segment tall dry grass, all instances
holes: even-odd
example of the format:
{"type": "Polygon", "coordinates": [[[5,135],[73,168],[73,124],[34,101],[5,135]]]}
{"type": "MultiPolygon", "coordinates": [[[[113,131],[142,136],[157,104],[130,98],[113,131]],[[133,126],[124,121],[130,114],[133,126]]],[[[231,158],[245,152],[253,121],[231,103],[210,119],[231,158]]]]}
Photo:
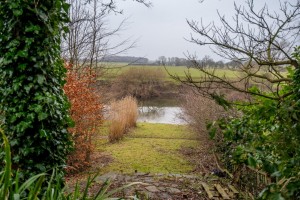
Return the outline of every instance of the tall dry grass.
{"type": "Polygon", "coordinates": [[[111,102],[110,107],[110,116],[109,137],[109,141],[112,142],[119,140],[127,133],[129,129],[136,126],[136,123],[138,115],[138,108],[137,101],[134,97],[128,96],[118,101],[115,101],[111,102]]]}

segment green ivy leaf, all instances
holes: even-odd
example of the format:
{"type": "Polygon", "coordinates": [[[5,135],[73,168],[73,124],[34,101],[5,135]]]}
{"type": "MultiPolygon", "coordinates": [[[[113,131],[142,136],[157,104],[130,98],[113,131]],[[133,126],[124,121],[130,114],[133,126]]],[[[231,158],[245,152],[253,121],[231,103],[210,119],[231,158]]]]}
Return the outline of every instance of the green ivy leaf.
{"type": "Polygon", "coordinates": [[[37,75],[37,81],[39,85],[42,85],[43,84],[45,80],[45,76],[43,75],[37,75]]]}
{"type": "Polygon", "coordinates": [[[41,121],[47,118],[48,116],[48,114],[43,112],[42,112],[38,114],[38,120],[41,121]]]}
{"type": "Polygon", "coordinates": [[[29,94],[30,91],[33,86],[33,84],[27,84],[29,85],[25,85],[24,88],[27,94],[29,94]]]}
{"type": "Polygon", "coordinates": [[[38,16],[45,22],[49,21],[48,20],[48,16],[41,10],[38,11],[38,16]]]}
{"type": "MultiPolygon", "coordinates": [[[[40,26],[36,25],[32,25],[31,23],[31,25],[25,28],[25,32],[33,32],[37,34],[38,34],[40,30],[40,26]]],[[[29,40],[28,40],[28,42],[33,42],[29,40]]]]}
{"type": "Polygon", "coordinates": [[[48,136],[47,132],[43,129],[41,129],[40,132],[39,132],[41,137],[48,138],[48,136]]]}
{"type": "Polygon", "coordinates": [[[67,3],[63,3],[62,5],[63,9],[66,13],[68,12],[71,5],[67,3]]]}
{"type": "Polygon", "coordinates": [[[18,51],[17,55],[20,57],[24,58],[28,56],[28,52],[25,50],[20,50],[22,51],[18,51]]]}
{"type": "Polygon", "coordinates": [[[14,16],[16,16],[17,17],[22,15],[23,14],[23,10],[19,9],[14,9],[13,12],[14,16]]]}
{"type": "Polygon", "coordinates": [[[20,69],[20,71],[24,71],[26,69],[27,65],[26,63],[23,63],[18,65],[18,69],[20,69]]]}

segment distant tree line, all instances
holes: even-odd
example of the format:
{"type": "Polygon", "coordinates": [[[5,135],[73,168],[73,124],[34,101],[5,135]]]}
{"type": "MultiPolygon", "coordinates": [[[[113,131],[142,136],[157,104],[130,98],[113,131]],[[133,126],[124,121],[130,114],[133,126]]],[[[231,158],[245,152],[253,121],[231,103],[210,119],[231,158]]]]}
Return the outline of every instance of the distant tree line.
{"type": "MultiPolygon", "coordinates": [[[[160,66],[164,65],[171,66],[193,66],[193,61],[189,59],[185,58],[173,57],[168,57],[162,56],[158,57],[158,59],[154,61],[149,61],[149,59],[144,57],[124,56],[107,56],[102,59],[102,61],[107,62],[121,62],[130,63],[133,65],[151,65],[160,66]]],[[[241,64],[238,62],[233,61],[225,62],[221,60],[217,61],[216,61],[209,56],[207,55],[203,57],[204,58],[196,61],[201,64],[204,67],[230,68],[234,69],[237,68],[241,64]]]]}
{"type": "MultiPolygon", "coordinates": [[[[190,59],[174,57],[169,57],[161,56],[154,62],[158,65],[180,66],[193,66],[193,61],[190,60],[190,59]]],[[[202,63],[200,64],[204,67],[212,67],[223,68],[228,67],[233,68],[233,69],[238,67],[239,63],[234,61],[226,62],[225,62],[221,60],[217,61],[213,60],[210,56],[207,55],[202,58],[204,59],[197,60],[198,63],[202,63]]]]}
{"type": "Polygon", "coordinates": [[[106,56],[108,57],[104,57],[103,60],[105,62],[123,62],[127,63],[142,64],[147,64],[149,62],[148,58],[142,57],[125,56],[106,56]]]}

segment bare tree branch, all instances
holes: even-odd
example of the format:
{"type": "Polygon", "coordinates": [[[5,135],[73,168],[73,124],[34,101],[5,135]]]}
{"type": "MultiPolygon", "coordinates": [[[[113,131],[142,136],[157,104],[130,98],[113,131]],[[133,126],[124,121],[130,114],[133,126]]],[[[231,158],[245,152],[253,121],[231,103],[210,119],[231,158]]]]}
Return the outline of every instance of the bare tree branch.
{"type": "Polygon", "coordinates": [[[300,68],[299,64],[291,55],[292,51],[295,46],[300,44],[300,1],[296,0],[293,2],[280,2],[280,7],[278,11],[270,11],[266,3],[262,8],[258,9],[254,4],[254,0],[247,0],[246,5],[242,7],[234,3],[235,14],[232,21],[228,20],[218,12],[219,20],[222,25],[218,26],[213,22],[205,25],[202,20],[199,22],[192,20],[187,20],[187,22],[193,32],[189,41],[198,45],[204,45],[209,46],[218,56],[241,64],[233,70],[231,66],[227,68],[237,74],[235,78],[218,75],[215,70],[202,65],[194,56],[188,55],[189,60],[193,63],[192,67],[196,68],[202,72],[203,76],[199,81],[194,79],[188,73],[184,79],[174,76],[172,77],[199,90],[200,94],[212,97],[212,95],[218,94],[222,95],[222,90],[230,89],[242,93],[266,98],[276,100],[280,100],[291,94],[279,92],[282,84],[291,84],[292,80],[286,76],[285,67],[290,65],[294,68],[300,68]],[[260,90],[254,90],[252,86],[258,86],[260,90]]]}
{"type": "MultiPolygon", "coordinates": [[[[67,60],[78,70],[88,67],[91,69],[97,70],[99,73],[103,73],[102,65],[99,64],[106,56],[113,55],[127,51],[129,49],[134,47],[135,41],[131,42],[128,38],[119,42],[115,42],[111,43],[111,41],[123,28],[125,24],[125,20],[120,23],[119,26],[109,30],[106,19],[109,13],[107,11],[103,1],[95,0],[84,1],[76,0],[69,0],[71,7],[69,13],[70,17],[69,28],[69,32],[62,44],[63,57],[67,60]]],[[[114,1],[109,2],[114,4],[114,1]]]]}

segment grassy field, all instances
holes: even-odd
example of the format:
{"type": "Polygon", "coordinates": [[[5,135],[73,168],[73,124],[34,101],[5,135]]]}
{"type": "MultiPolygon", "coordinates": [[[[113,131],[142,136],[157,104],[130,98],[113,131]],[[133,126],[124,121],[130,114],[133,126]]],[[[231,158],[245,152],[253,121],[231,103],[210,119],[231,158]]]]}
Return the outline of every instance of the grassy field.
{"type": "MultiPolygon", "coordinates": [[[[196,134],[188,130],[186,126],[179,125],[161,124],[138,123],[138,126],[122,140],[116,143],[108,143],[106,139],[97,140],[96,145],[96,150],[110,155],[114,161],[100,170],[103,172],[108,172],[112,171],[116,172],[131,173],[135,171],[141,172],[162,173],[190,173],[195,168],[192,164],[188,162],[180,152],[180,149],[184,147],[196,147],[199,143],[196,134]]],[[[105,129],[102,129],[102,135],[105,135],[105,129]]]]}
{"type": "MultiPolygon", "coordinates": [[[[104,63],[103,66],[107,69],[105,75],[101,78],[106,79],[111,79],[116,77],[123,72],[129,69],[130,68],[146,68],[157,69],[161,69],[164,74],[165,72],[168,81],[172,80],[169,74],[179,76],[177,77],[183,78],[187,75],[185,74],[191,74],[192,78],[199,79],[202,75],[203,77],[203,73],[198,70],[194,68],[188,68],[185,66],[161,66],[141,65],[128,65],[125,63],[104,63]]],[[[239,73],[239,72],[231,70],[225,69],[216,69],[215,73],[219,76],[224,76],[224,75],[229,78],[235,78],[239,73]]]]}

